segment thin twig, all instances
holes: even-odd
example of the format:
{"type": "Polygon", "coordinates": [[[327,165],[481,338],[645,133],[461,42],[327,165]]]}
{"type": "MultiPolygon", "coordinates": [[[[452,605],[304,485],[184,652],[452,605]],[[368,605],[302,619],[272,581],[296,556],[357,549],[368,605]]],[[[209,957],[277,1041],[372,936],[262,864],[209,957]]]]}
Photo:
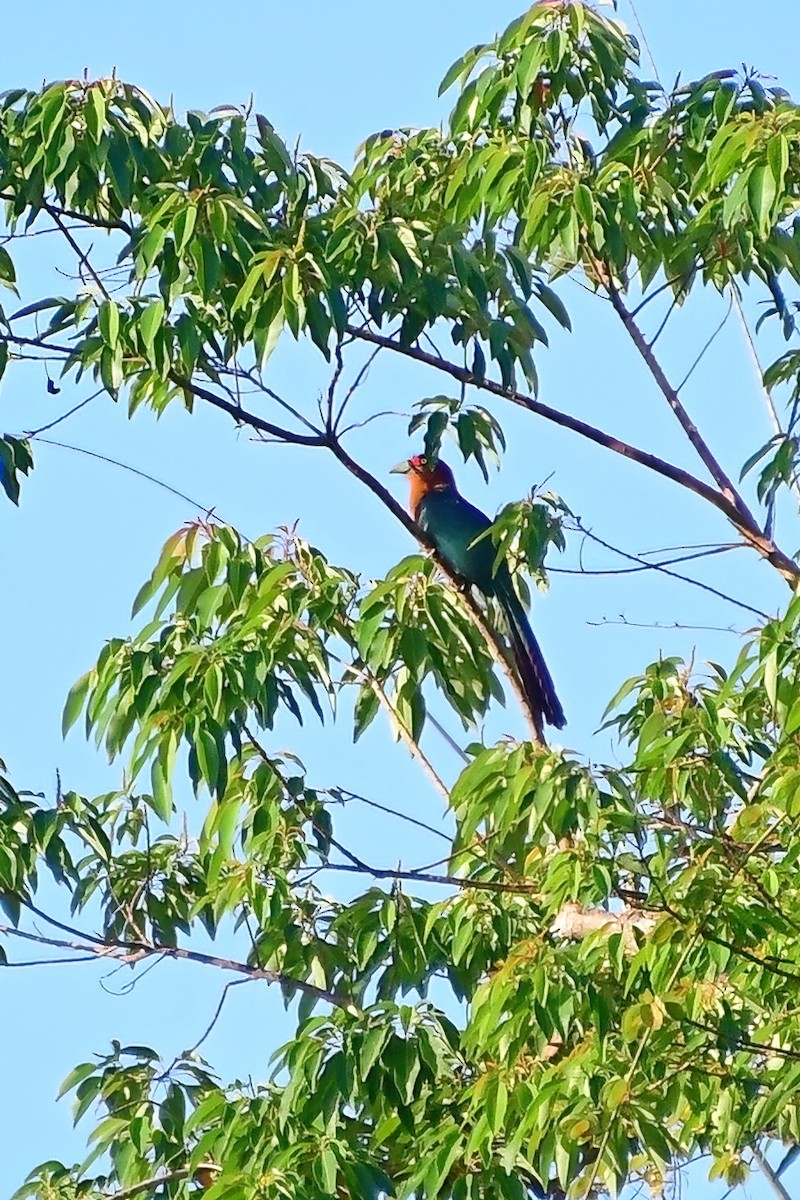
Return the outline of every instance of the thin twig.
{"type": "Polygon", "coordinates": [[[655,60],[633,0],[627,0],[640,36],[641,41],[644,46],[652,67],[655,80],[660,82],[658,70],[655,60]]]}
{"type": "MultiPolygon", "coordinates": [[[[49,354],[59,354],[63,356],[69,356],[74,352],[73,348],[57,343],[51,343],[46,340],[48,336],[47,332],[35,338],[28,338],[9,331],[2,334],[1,341],[27,346],[48,351],[49,354]]],[[[8,318],[9,322],[15,319],[15,314],[8,318]]],[[[32,361],[42,361],[40,358],[32,361]]],[[[44,361],[51,361],[49,358],[44,361]]]]}
{"type": "MultiPolygon", "coordinates": [[[[365,380],[373,363],[383,348],[379,346],[374,349],[358,372],[353,382],[347,391],[339,407],[335,418],[333,422],[332,429],[334,433],[338,432],[339,424],[350,401],[353,395],[365,380]]],[[[355,426],[349,426],[350,429],[355,426]]]]}
{"type": "Polygon", "coordinates": [[[319,448],[327,444],[326,436],[319,432],[314,435],[305,435],[283,428],[241,408],[236,404],[170,369],[168,377],[174,384],[188,394],[205,401],[230,415],[237,423],[244,424],[287,444],[302,445],[319,448]]]}
{"type": "MultiPolygon", "coordinates": [[[[219,375],[227,375],[232,377],[238,385],[239,378],[245,378],[251,383],[256,392],[260,392],[266,395],[317,436],[321,436],[321,431],[298,410],[259,378],[252,369],[246,370],[236,365],[229,367],[222,363],[214,362],[213,366],[219,375]]],[[[237,409],[241,408],[239,395],[235,401],[237,409]]]]}
{"type": "Polygon", "coordinates": [[[800,1145],[795,1145],[790,1147],[782,1159],[776,1170],[777,1177],[780,1177],[796,1159],[800,1153],[800,1145]]]}
{"type": "Polygon", "coordinates": [[[443,739],[464,763],[468,763],[472,760],[433,714],[429,712],[426,717],[443,739]]]}
{"type": "Polygon", "coordinates": [[[408,419],[410,413],[397,410],[382,410],[369,415],[361,421],[353,422],[343,427],[339,432],[339,436],[343,437],[347,434],[355,430],[364,428],[375,421],[381,419],[388,417],[400,417],[408,419]]]}
{"type": "MultiPolygon", "coordinates": [[[[132,236],[135,228],[122,218],[110,219],[90,215],[75,210],[48,205],[46,210],[52,215],[57,214],[62,217],[67,217],[77,220],[83,225],[87,225],[110,231],[118,230],[132,236]]],[[[14,202],[18,197],[12,193],[0,192],[0,200],[14,202]]]]}
{"type": "Polygon", "coordinates": [[[49,445],[86,455],[100,461],[127,471],[156,485],[185,501],[201,512],[208,516],[213,510],[209,508],[158,478],[150,474],[114,458],[82,447],[57,441],[47,438],[36,437],[40,444],[49,445]]]}
{"type": "Polygon", "coordinates": [[[649,345],[651,349],[653,348],[665,329],[678,303],[678,297],[674,297],[666,313],[658,327],[655,333],[649,341],[649,345]]]}
{"type": "MultiPolygon", "coordinates": [[[[390,722],[412,757],[421,765],[422,769],[444,800],[445,804],[449,804],[449,790],[415,739],[396,709],[381,683],[369,672],[361,671],[364,682],[368,685],[389,717],[390,722]]],[[[350,670],[359,671],[357,667],[351,665],[350,670]]]]}
{"type": "Polygon", "coordinates": [[[105,392],[105,388],[101,388],[77,404],[57,418],[37,429],[31,431],[27,431],[24,435],[25,439],[32,440],[47,431],[66,420],[105,392]]]}
{"type": "Polygon", "coordinates": [[[110,301],[111,297],[101,277],[91,262],[87,254],[72,235],[70,229],[62,220],[59,211],[46,204],[43,206],[60,230],[77,256],[80,262],[94,281],[100,292],[106,300],[110,301]]]}
{"type": "Polygon", "coordinates": [[[0,969],[12,968],[21,968],[51,966],[60,966],[97,960],[97,954],[86,954],[88,955],[74,956],[68,958],[13,961],[4,960],[0,965],[0,969]]]}
{"type": "Polygon", "coordinates": [[[717,326],[706,341],[684,377],[675,390],[678,395],[688,381],[714,341],[726,325],[731,313],[733,305],[733,300],[731,299],[727,311],[717,326]]]}
{"type": "Polygon", "coordinates": [[[533,896],[538,895],[540,891],[538,885],[532,884],[479,880],[452,875],[431,874],[425,871],[403,870],[396,868],[377,868],[361,862],[351,863],[324,862],[319,869],[325,871],[365,874],[377,879],[396,879],[454,887],[461,889],[533,896]]]}
{"type": "Polygon", "coordinates": [[[433,835],[449,843],[451,839],[448,835],[432,826],[399,810],[343,788],[329,788],[326,793],[339,803],[346,803],[350,800],[354,800],[420,828],[433,835]]]}
{"type": "MultiPolygon", "coordinates": [[[[614,576],[634,574],[649,570],[660,570],[668,566],[678,563],[690,561],[726,552],[733,549],[744,548],[745,543],[735,543],[722,546],[718,546],[693,553],[683,555],[657,563],[644,562],[638,566],[627,568],[606,569],[572,568],[564,568],[548,566],[547,571],[555,574],[597,576],[614,576]]],[[[696,582],[691,580],[687,578],[687,582],[696,582]]]]}
{"type": "Polygon", "coordinates": [[[775,433],[784,437],[784,430],[769,389],[764,386],[763,379],[764,373],[761,361],[743,309],[740,290],[736,284],[732,282],[731,287],[732,299],[737,315],[758,379],[758,384],[765,402],[775,433]]]}
{"type": "MultiPolygon", "coordinates": [[[[769,414],[770,420],[775,434],[783,439],[786,435],[771,393],[764,383],[764,370],[743,307],[740,288],[737,283],[731,282],[732,299],[751,359],[755,368],[758,386],[769,414]]],[[[800,482],[794,472],[788,482],[789,489],[795,494],[796,498],[800,500],[800,482]]]]}
{"type": "Polygon", "coordinates": [[[680,400],[676,390],[669,382],[660,363],[656,358],[632,315],[624,303],[621,294],[607,272],[607,287],[612,304],[630,337],[693,447],[721,492],[735,508],[740,520],[744,519],[753,527],[756,522],[732,482],[716,459],[680,400]]]}
{"type": "MultiPolygon", "coordinates": [[[[771,619],[768,614],[733,597],[705,583],[691,578],[656,564],[647,564],[652,566],[661,573],[699,588],[709,593],[759,617],[766,621],[771,619]]],[[[641,562],[639,556],[621,550],[608,543],[587,529],[577,518],[576,526],[585,536],[624,558],[634,562],[641,562]]]]}
{"type": "Polygon", "coordinates": [[[692,631],[708,631],[734,634],[738,636],[743,636],[741,631],[732,626],[724,627],[701,624],[684,624],[676,621],[667,623],[657,622],[639,622],[628,620],[623,614],[617,619],[602,618],[598,621],[587,620],[586,624],[593,627],[622,626],[634,628],[648,629],[692,631]]]}
{"type": "Polygon", "coordinates": [[[161,1079],[168,1077],[182,1059],[190,1058],[207,1039],[213,1031],[220,1017],[230,990],[235,987],[252,982],[247,979],[228,981],[223,988],[220,999],[210,1022],[204,1031],[194,1044],[175,1057],[172,1063],[162,1074],[161,1079]]]}
{"type": "Polygon", "coordinates": [[[709,448],[681,401],[624,302],[618,289],[609,275],[607,287],[612,304],[630,337],[693,447],[718,487],[716,506],[722,508],[720,501],[724,501],[728,507],[727,514],[749,544],[774,566],[793,588],[800,579],[800,567],[780,549],[769,534],[761,528],[742,497],[709,448]]]}

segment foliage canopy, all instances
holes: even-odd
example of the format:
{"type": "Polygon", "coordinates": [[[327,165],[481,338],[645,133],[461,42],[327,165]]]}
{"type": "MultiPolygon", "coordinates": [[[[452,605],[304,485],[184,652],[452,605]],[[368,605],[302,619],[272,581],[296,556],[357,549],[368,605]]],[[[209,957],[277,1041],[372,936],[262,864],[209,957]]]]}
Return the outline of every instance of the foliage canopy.
{"type": "MultiPolygon", "coordinates": [[[[491,619],[429,555],[408,556],[376,585],[289,533],[247,540],[232,527],[204,518],[173,534],[133,606],[145,622],[131,637],[111,639],[66,701],[65,730],[77,721],[126,766],[124,787],[96,798],[70,792],[41,803],[0,775],[0,895],[4,957],[48,918],[53,946],[131,963],[178,957],[280,987],[298,1019],[271,1080],[248,1088],[222,1083],[195,1050],[167,1065],[150,1048],[115,1044],[104,1058],[80,1063],[65,1082],[78,1118],[94,1117],[90,1157],[77,1168],[44,1162],[16,1194],[57,1200],[113,1195],[247,1199],[260,1195],[453,1198],[578,1195],[643,1179],[658,1193],[674,1166],[700,1152],[712,1155],[712,1172],[736,1185],[769,1142],[800,1143],[800,872],[800,611],[798,563],[773,537],[775,506],[797,507],[799,359],[793,290],[800,282],[800,107],[757,75],[718,69],[669,93],[639,74],[637,45],[619,24],[579,2],[540,0],[493,42],[472,48],[446,72],[455,107],[442,128],[388,130],[365,139],[352,170],[286,146],[265,116],[229,109],[179,118],[136,86],[109,77],[4,93],[0,115],[0,190],[9,238],[1,245],[0,374],[28,356],[57,362],[63,378],[95,385],[129,410],[210,404],[265,438],[330,453],[425,544],[411,520],[348,447],[348,405],[375,352],[424,363],[444,390],[419,401],[411,426],[434,456],[446,436],[485,470],[506,448],[501,415],[508,402],[639,463],[718,511],[720,524],[790,584],[786,610],[763,624],[734,660],[695,679],[679,660],[663,658],[623,686],[608,709],[624,755],[615,766],[590,764],[537,740],[470,745],[455,786],[447,788],[418,745],[434,694],[471,730],[503,695],[508,665],[491,619]],[[762,288],[789,347],[765,372],[765,385],[786,414],[742,470],[755,485],[749,500],[702,438],[641,325],[659,294],[679,306],[703,286],[738,298],[743,282],[762,288]],[[273,749],[275,719],[344,713],[351,693],[356,737],[382,712],[450,806],[455,832],[444,868],[383,872],[362,861],[336,835],[340,789],[313,784],[297,758],[273,749]],[[615,311],[698,457],[698,475],[538,399],[535,359],[553,325],[571,327],[559,280],[576,276],[615,311]],[[64,239],[77,271],[68,295],[16,296],[15,242],[48,226],[64,239]],[[281,338],[307,339],[330,364],[330,386],[317,411],[267,384],[270,353],[281,338]],[[181,829],[178,803],[185,770],[204,809],[197,838],[181,829]],[[338,900],[322,882],[333,869],[372,879],[364,891],[338,900]],[[69,915],[41,913],[35,888],[45,873],[62,889],[69,915]],[[197,949],[197,930],[235,941],[240,958],[197,949]]],[[[577,528],[559,497],[541,493],[507,506],[493,529],[499,551],[543,585],[547,554],[577,528]]],[[[0,437],[0,481],[16,504],[36,438],[0,437]]]]}

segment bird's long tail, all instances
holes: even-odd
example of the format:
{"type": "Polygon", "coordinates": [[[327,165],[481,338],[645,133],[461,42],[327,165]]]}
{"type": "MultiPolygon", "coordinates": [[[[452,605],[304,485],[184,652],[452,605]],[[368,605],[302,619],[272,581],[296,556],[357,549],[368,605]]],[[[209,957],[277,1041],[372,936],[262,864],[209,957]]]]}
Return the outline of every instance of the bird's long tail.
{"type": "Polygon", "coordinates": [[[510,578],[498,581],[497,597],[504,615],[508,634],[520,682],[537,726],[545,722],[559,729],[565,725],[566,719],[552,679],[521,602],[516,593],[510,578]]]}

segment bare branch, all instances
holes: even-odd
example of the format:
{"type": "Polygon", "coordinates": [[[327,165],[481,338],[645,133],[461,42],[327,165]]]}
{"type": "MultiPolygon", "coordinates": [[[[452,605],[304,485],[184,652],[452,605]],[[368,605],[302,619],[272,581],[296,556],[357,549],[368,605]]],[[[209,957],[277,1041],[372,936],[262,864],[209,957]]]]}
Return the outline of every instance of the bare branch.
{"type": "Polygon", "coordinates": [[[358,861],[343,863],[324,862],[318,870],[365,874],[377,879],[403,880],[447,886],[465,890],[475,890],[496,893],[527,895],[533,897],[539,895],[540,890],[537,885],[520,882],[490,881],[445,874],[435,874],[420,870],[404,870],[397,868],[380,868],[358,861]]]}
{"type": "MultiPolygon", "coordinates": [[[[185,948],[138,942],[124,942],[111,939],[101,940],[90,934],[79,934],[80,941],[52,938],[22,930],[10,925],[0,924],[0,933],[63,950],[71,950],[100,959],[112,959],[131,965],[153,956],[193,962],[244,975],[251,980],[259,980],[295,990],[355,1014],[359,1010],[349,998],[280,972],[185,948]]],[[[66,928],[39,910],[33,910],[56,927],[66,928]]]]}
{"type": "Polygon", "coordinates": [[[265,420],[255,414],[248,412],[232,402],[170,369],[168,378],[186,393],[203,400],[231,416],[237,423],[246,425],[269,435],[279,441],[290,444],[318,447],[323,447],[328,444],[326,436],[321,433],[305,435],[283,428],[265,420]]]}
{"type": "MultiPolygon", "coordinates": [[[[547,571],[551,573],[566,575],[605,576],[614,576],[634,574],[650,570],[660,570],[668,566],[683,562],[691,561],[724,553],[734,549],[744,548],[745,543],[733,543],[725,545],[716,545],[710,548],[682,555],[657,563],[643,562],[638,566],[623,568],[617,568],[593,569],[581,567],[575,568],[568,568],[548,566],[547,571]]],[[[696,583],[697,581],[681,576],[688,583],[696,583]]],[[[644,554],[654,552],[642,552],[641,559],[644,554]]]]}
{"type": "Polygon", "coordinates": [[[743,637],[743,631],[737,629],[733,626],[724,627],[706,624],[686,624],[679,622],[638,622],[627,619],[623,613],[616,619],[605,618],[595,621],[586,621],[587,625],[595,627],[620,626],[631,628],[646,629],[694,631],[707,631],[734,634],[739,637],[743,637]]]}
{"type": "Polygon", "coordinates": [[[326,794],[338,803],[344,804],[351,800],[354,800],[411,824],[449,843],[451,839],[447,834],[431,825],[400,811],[347,789],[335,788],[326,789],[326,794]]]}
{"type": "Polygon", "coordinates": [[[39,428],[25,433],[24,437],[29,440],[36,438],[41,434],[51,429],[66,420],[105,392],[105,388],[100,388],[89,396],[58,417],[43,426],[39,428]]]}
{"type": "Polygon", "coordinates": [[[159,1078],[164,1079],[168,1077],[182,1059],[188,1058],[195,1053],[211,1034],[220,1017],[229,993],[232,988],[249,983],[249,979],[242,979],[228,982],[224,987],[212,1018],[207,1027],[195,1043],[177,1055],[171,1064],[162,1074],[159,1078]]]}
{"type": "Polygon", "coordinates": [[[428,719],[432,725],[454,753],[460,758],[462,762],[467,763],[471,761],[468,755],[433,714],[428,713],[428,719]]]}
{"type": "Polygon", "coordinates": [[[458,381],[500,397],[646,467],[687,488],[722,510],[731,520],[739,514],[717,491],[699,479],[650,453],[633,446],[587,423],[516,390],[506,388],[492,380],[478,378],[469,369],[435,356],[415,346],[404,346],[392,339],[366,328],[348,326],[348,330],[353,336],[387,348],[445,373],[458,381]]]}
{"type": "MultiPolygon", "coordinates": [[[[332,426],[333,431],[337,432],[345,411],[352,397],[364,381],[382,348],[378,346],[369,356],[358,372],[353,382],[348,389],[340,404],[332,426]]],[[[331,394],[331,403],[333,398],[331,394]]]]}
{"type": "Polygon", "coordinates": [[[733,300],[731,299],[727,311],[712,333],[709,336],[689,368],[687,372],[675,390],[676,394],[680,393],[690,378],[717,337],[726,325],[731,313],[733,305],[733,300]]]}
{"type": "Polygon", "coordinates": [[[750,330],[743,308],[740,290],[736,284],[732,282],[731,287],[732,299],[737,315],[757,377],[758,382],[770,417],[774,432],[779,435],[784,436],[784,430],[770,392],[764,385],[763,380],[764,371],[758,353],[753,336],[750,330]]]}
{"type": "MultiPolygon", "coordinates": [[[[298,410],[273,389],[266,385],[253,370],[246,370],[238,366],[230,367],[216,361],[213,365],[218,374],[230,376],[238,383],[239,378],[244,378],[252,385],[254,389],[266,395],[296,419],[315,435],[321,436],[321,431],[298,410]]],[[[233,400],[233,395],[229,390],[229,394],[233,400]]],[[[237,410],[241,407],[236,404],[237,410]]]]}
{"type": "MultiPolygon", "coordinates": [[[[1,340],[20,345],[29,346],[45,350],[49,353],[57,353],[68,357],[74,352],[74,348],[68,346],[47,341],[48,333],[44,333],[35,338],[29,338],[15,334],[11,332],[4,333],[1,340]]],[[[9,322],[15,320],[18,314],[13,314],[8,318],[9,322]]]]}
{"type": "MultiPolygon", "coordinates": [[[[52,205],[46,205],[42,207],[52,215],[57,214],[61,217],[66,217],[78,221],[81,225],[93,227],[110,231],[118,230],[132,236],[134,230],[133,226],[121,218],[107,219],[70,209],[52,205]]],[[[0,200],[13,202],[18,198],[12,193],[0,192],[0,200]]],[[[27,230],[25,236],[29,236],[27,230]]]]}
{"type": "Polygon", "coordinates": [[[381,706],[384,708],[395,731],[406,747],[412,758],[419,762],[425,774],[442,797],[446,806],[449,802],[449,790],[401,717],[379,680],[367,670],[354,664],[347,664],[347,670],[361,677],[363,681],[373,692],[381,706]]]}
{"type": "Polygon", "coordinates": [[[680,400],[677,390],[670,384],[660,364],[632,315],[626,307],[616,286],[607,273],[607,287],[612,304],[630,337],[693,447],[723,495],[735,508],[740,520],[744,520],[748,526],[757,528],[755,520],[732,482],[716,459],[680,400]]]}
{"type": "Polygon", "coordinates": [[[763,1153],[757,1145],[753,1149],[753,1155],[766,1179],[780,1200],[792,1200],[792,1197],[781,1182],[778,1174],[772,1167],[763,1153]]]}
{"type": "MultiPolygon", "coordinates": [[[[657,564],[645,564],[653,567],[656,571],[690,584],[757,616],[765,620],[770,620],[770,615],[727,594],[701,581],[695,580],[657,564]]],[[[576,527],[587,537],[607,549],[630,561],[639,563],[643,561],[639,556],[629,553],[611,545],[586,528],[579,519],[575,519],[576,527]]]]}

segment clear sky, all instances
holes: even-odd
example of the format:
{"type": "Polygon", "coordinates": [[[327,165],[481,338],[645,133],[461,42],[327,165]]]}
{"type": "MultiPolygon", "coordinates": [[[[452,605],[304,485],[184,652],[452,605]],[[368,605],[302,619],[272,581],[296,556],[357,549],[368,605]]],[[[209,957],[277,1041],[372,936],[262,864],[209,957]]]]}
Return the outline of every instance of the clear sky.
{"type": "MultiPolygon", "coordinates": [[[[487,39],[522,10],[521,0],[408,0],[401,6],[356,0],[220,5],[201,0],[116,6],[88,1],[80,12],[53,0],[4,11],[0,89],[64,77],[116,73],[181,109],[254,100],[286,139],[349,165],[362,138],[377,129],[435,123],[447,108],[435,95],[445,69],[468,45],[487,39]]],[[[166,537],[197,510],[149,482],[73,451],[41,445],[18,511],[0,503],[0,663],[0,752],[18,786],[52,793],[57,768],[66,786],[91,795],[119,778],[78,734],[60,742],[60,712],[68,687],[94,660],[105,638],[128,633],[130,604],[166,537]]],[[[0,986],[5,1044],[2,1048],[0,1195],[7,1195],[35,1162],[80,1157],[84,1137],[71,1133],[68,1106],[53,1104],[58,1084],[75,1063],[105,1049],[111,1037],[153,1045],[168,1056],[195,1041],[208,1022],[223,983],[189,964],[152,972],[129,990],[129,974],[91,966],[2,972],[0,986]]],[[[256,445],[218,414],[169,412],[159,423],[142,411],[132,420],[102,399],[52,432],[54,438],[121,460],[171,484],[253,536],[300,517],[300,532],[335,560],[377,577],[412,547],[406,534],[332,463],[303,451],[256,445]]],[[[592,739],[605,703],[620,683],[662,652],[728,662],[738,646],[726,627],[747,628],[747,615],[696,590],[653,576],[598,578],[553,575],[552,591],[536,605],[536,623],[570,720],[563,743],[590,757],[613,752],[605,739],[592,739]],[[630,622],[716,626],[723,632],[611,625],[621,614],[630,622]]],[[[475,468],[459,471],[463,491],[489,511],[545,478],[602,538],[635,552],[691,541],[725,541],[728,530],[696,501],[542,422],[499,409],[511,438],[507,467],[486,489],[475,468]]],[[[562,293],[573,314],[574,334],[553,331],[551,349],[539,355],[543,399],[694,468],[644,372],[603,306],[568,284],[562,293]]],[[[800,7],[775,0],[638,0],[636,7],[662,82],[695,77],[715,68],[752,64],[800,95],[800,7]]],[[[740,331],[732,317],[692,378],[685,401],[731,473],[771,432],[740,331]]],[[[385,731],[375,727],[353,752],[347,730],[298,733],[286,723],[274,735],[306,757],[315,783],[339,784],[428,817],[438,803],[385,731]]],[[[278,997],[250,984],[237,989],[205,1050],[224,1077],[265,1075],[269,1053],[288,1031],[278,997]]],[[[47,396],[41,376],[11,370],[0,389],[0,428],[15,433],[44,424],[88,391],[47,396]]],[[[680,379],[726,310],[711,296],[678,315],[662,342],[667,365],[680,379]]],[[[414,400],[442,388],[411,366],[389,364],[374,370],[360,404],[408,412],[414,400]]],[[[378,865],[423,862],[426,851],[401,828],[388,833],[361,813],[346,818],[347,835],[378,865]]],[[[741,551],[713,566],[713,583],[768,611],[784,601],[779,585],[741,551]]],[[[401,417],[354,436],[351,449],[380,477],[411,449],[401,417]]],[[[316,360],[282,347],[271,366],[275,387],[310,403],[325,379],[316,360]]],[[[52,286],[39,248],[19,258],[26,297],[52,286]]],[[[512,715],[491,723],[488,736],[522,731],[512,715]]],[[[619,562],[589,548],[585,565],[618,566],[619,562]]],[[[636,33],[635,15],[625,0],[620,13],[636,33]]],[[[458,762],[442,756],[442,768],[453,777],[458,762]]]]}

